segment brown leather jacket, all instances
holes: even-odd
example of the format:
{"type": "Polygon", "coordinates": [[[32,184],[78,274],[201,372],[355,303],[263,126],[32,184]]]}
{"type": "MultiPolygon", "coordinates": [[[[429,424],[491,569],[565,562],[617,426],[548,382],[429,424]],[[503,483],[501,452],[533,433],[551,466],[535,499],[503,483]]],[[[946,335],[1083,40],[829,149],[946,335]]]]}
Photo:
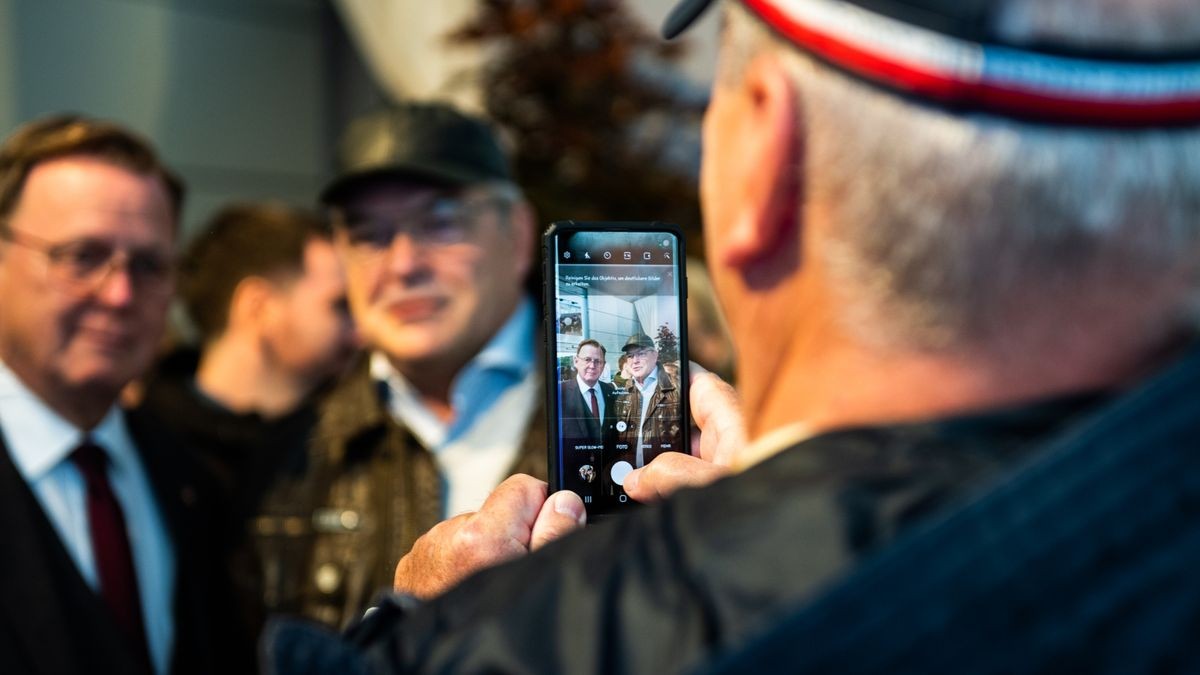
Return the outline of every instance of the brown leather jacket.
{"type": "Polygon", "coordinates": [[[644,464],[648,464],[657,455],[667,451],[689,452],[683,445],[683,436],[681,424],[680,390],[663,368],[659,365],[657,375],[657,385],[651,399],[645,420],[641,420],[642,395],[632,380],[626,390],[618,389],[614,398],[618,433],[617,444],[612,463],[624,460],[635,466],[639,423],[643,424],[642,443],[647,446],[643,453],[644,464]]]}
{"type": "MultiPolygon", "coordinates": [[[[386,410],[382,385],[370,378],[366,357],[325,399],[302,478],[278,484],[266,498],[256,522],[251,524],[264,571],[264,588],[268,611],[298,614],[339,629],[357,618],[380,591],[391,587],[395,566],[417,538],[441,520],[442,477],[431,454],[386,410]]],[[[532,416],[524,443],[509,473],[526,473],[546,480],[546,425],[542,397],[537,397],[539,408],[532,416]]]]}

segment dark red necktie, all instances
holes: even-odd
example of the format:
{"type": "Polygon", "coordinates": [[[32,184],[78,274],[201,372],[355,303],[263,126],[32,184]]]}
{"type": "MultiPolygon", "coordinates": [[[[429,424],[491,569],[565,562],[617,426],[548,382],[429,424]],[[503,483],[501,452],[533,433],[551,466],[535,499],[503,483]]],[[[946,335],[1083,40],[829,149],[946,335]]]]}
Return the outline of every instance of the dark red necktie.
{"type": "Polygon", "coordinates": [[[600,416],[597,398],[596,396],[594,387],[589,389],[591,411],[594,418],[598,420],[600,416]]]}
{"type": "Polygon", "coordinates": [[[106,471],[107,457],[103,449],[86,440],[73,453],[71,457],[83,476],[86,486],[86,502],[93,554],[99,578],[101,595],[111,610],[118,627],[127,637],[131,647],[149,670],[150,663],[136,573],[122,510],[113,493],[106,471]]]}

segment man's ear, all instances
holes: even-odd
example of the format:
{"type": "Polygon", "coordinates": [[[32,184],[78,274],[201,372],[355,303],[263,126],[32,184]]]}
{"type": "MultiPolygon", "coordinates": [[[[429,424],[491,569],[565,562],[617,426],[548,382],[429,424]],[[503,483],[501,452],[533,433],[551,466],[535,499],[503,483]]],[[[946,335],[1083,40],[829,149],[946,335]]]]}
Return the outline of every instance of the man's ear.
{"type": "Polygon", "coordinates": [[[271,319],[268,315],[272,308],[271,300],[274,296],[275,288],[271,282],[264,278],[257,276],[249,276],[242,279],[235,288],[230,298],[226,330],[240,329],[271,319]]]}
{"type": "Polygon", "coordinates": [[[733,131],[736,135],[725,155],[726,160],[735,163],[725,175],[733,184],[722,187],[736,197],[733,218],[723,242],[722,254],[728,264],[738,266],[750,264],[777,250],[797,225],[803,157],[799,93],[780,57],[768,53],[756,56],[747,67],[741,79],[725,93],[733,96],[733,131]]]}

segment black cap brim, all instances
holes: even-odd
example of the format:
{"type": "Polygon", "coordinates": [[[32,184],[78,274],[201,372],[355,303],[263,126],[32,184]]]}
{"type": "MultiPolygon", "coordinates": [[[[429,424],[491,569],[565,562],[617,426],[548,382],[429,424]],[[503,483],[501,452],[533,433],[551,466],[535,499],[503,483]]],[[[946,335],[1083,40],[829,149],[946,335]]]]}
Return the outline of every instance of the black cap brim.
{"type": "Polygon", "coordinates": [[[319,196],[319,202],[326,206],[340,206],[362,187],[388,181],[400,181],[437,187],[454,188],[488,180],[490,176],[463,173],[458,167],[429,165],[418,167],[384,167],[366,170],[341,176],[325,188],[319,196]]]}
{"type": "Polygon", "coordinates": [[[389,181],[450,187],[489,182],[512,182],[511,167],[494,131],[484,120],[466,114],[445,103],[409,102],[378,110],[355,120],[348,126],[339,145],[339,174],[320,194],[322,204],[336,206],[361,188],[389,181]]]}
{"type": "Polygon", "coordinates": [[[661,28],[661,34],[664,39],[669,40],[673,39],[686,30],[713,4],[713,0],[682,0],[673,8],[664,21],[661,28]]]}

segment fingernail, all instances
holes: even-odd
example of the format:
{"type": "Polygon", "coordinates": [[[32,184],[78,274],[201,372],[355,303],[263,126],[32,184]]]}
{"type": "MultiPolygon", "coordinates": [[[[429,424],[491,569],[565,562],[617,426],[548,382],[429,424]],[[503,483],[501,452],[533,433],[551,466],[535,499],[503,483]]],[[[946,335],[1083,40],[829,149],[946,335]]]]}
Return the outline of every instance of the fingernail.
{"type": "Polygon", "coordinates": [[[555,502],[554,507],[556,512],[569,517],[575,520],[580,524],[584,524],[586,517],[586,511],[580,499],[564,491],[554,495],[555,502]]]}
{"type": "Polygon", "coordinates": [[[627,493],[631,491],[636,491],[640,478],[641,469],[635,469],[626,475],[625,479],[623,482],[622,486],[627,493]]]}

